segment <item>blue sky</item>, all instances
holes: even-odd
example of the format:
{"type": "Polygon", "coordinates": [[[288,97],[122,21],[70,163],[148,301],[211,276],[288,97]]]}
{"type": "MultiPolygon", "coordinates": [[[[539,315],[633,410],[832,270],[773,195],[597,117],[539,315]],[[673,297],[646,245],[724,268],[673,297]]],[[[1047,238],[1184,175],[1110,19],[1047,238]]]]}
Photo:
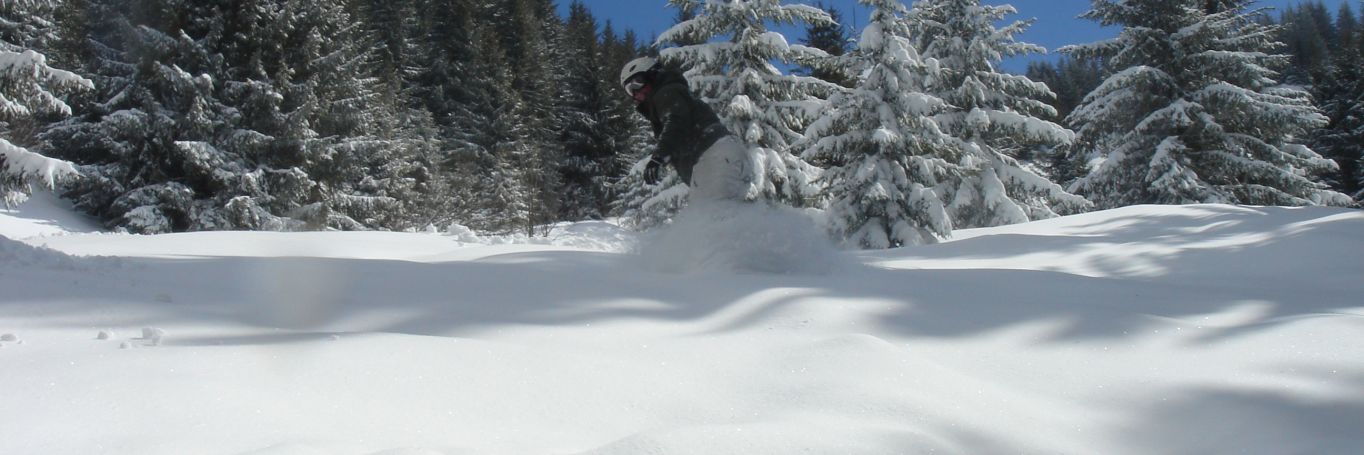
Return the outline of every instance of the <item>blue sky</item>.
{"type": "MultiPolygon", "coordinates": [[[[1009,20],[1036,19],[1036,23],[1019,39],[1054,50],[1064,45],[1091,42],[1112,37],[1117,31],[1099,27],[1097,23],[1075,18],[1090,6],[1090,0],[984,0],[988,4],[1012,4],[1020,13],[1009,20]]],[[[667,7],[665,0],[582,0],[601,22],[610,20],[618,32],[627,28],[635,30],[643,39],[650,39],[670,27],[676,11],[667,7]]],[[[825,4],[831,4],[844,11],[844,22],[859,27],[866,22],[865,14],[852,13],[857,5],[856,0],[823,0],[825,4]]],[[[1299,3],[1303,0],[1262,0],[1257,5],[1280,8],[1299,3]]],[[[1021,71],[1026,67],[1027,57],[1005,62],[1004,67],[1012,71],[1021,71]]],[[[1352,6],[1359,6],[1358,0],[1322,0],[1333,14],[1346,1],[1352,2],[1352,6]]],[[[790,30],[787,38],[796,43],[803,35],[803,30],[790,30]]],[[[570,0],[559,0],[561,10],[566,11],[570,0]]],[[[787,3],[813,4],[816,0],[787,1],[787,3]]]]}

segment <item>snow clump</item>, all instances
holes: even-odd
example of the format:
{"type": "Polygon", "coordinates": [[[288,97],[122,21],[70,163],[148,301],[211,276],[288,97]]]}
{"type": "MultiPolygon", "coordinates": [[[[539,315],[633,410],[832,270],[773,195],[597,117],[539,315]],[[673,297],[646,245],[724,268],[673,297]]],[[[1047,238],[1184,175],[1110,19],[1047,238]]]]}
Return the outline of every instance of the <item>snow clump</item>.
{"type": "Polygon", "coordinates": [[[161,344],[162,340],[166,333],[163,329],[147,327],[142,329],[142,335],[141,340],[146,341],[149,346],[158,346],[161,344]]]}

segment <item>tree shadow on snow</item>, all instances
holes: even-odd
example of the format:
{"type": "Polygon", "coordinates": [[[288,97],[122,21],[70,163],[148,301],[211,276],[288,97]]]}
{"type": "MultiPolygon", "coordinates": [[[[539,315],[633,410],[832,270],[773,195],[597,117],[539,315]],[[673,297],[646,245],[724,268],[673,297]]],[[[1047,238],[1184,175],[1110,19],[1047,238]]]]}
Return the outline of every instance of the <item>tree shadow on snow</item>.
{"type": "MultiPolygon", "coordinates": [[[[389,333],[452,337],[477,337],[511,327],[608,325],[612,321],[637,320],[676,324],[685,336],[703,336],[790,325],[784,318],[846,315],[875,326],[847,328],[908,338],[966,338],[1034,323],[1047,323],[1036,343],[1136,339],[1160,324],[1203,325],[1206,317],[1223,322],[1204,326],[1187,343],[1209,343],[1268,330],[1305,317],[1340,314],[1361,306],[1364,240],[1364,217],[1333,218],[1344,211],[1208,206],[1197,216],[1126,217],[1041,235],[1015,234],[990,236],[898,251],[844,254],[865,259],[927,264],[950,259],[1006,260],[1041,252],[1062,256],[1079,255],[1093,276],[1056,270],[892,268],[857,265],[837,267],[825,274],[773,274],[714,269],[672,274],[649,269],[632,254],[556,251],[509,254],[476,260],[429,263],[382,260],[301,258],[72,259],[31,261],[51,269],[8,271],[3,283],[24,285],[5,289],[0,306],[47,301],[40,316],[76,327],[126,327],[223,324],[248,328],[251,333],[167,337],[165,347],[313,343],[339,333],[389,333]],[[1119,261],[1132,255],[1123,248],[1144,248],[1140,270],[1119,261]]],[[[1134,401],[1115,405],[1122,417],[1111,438],[1138,453],[1353,453],[1359,446],[1364,411],[1364,373],[1315,371],[1308,367],[1283,366],[1298,383],[1331,378],[1320,396],[1223,384],[1137,390],[1118,395],[1134,401]]],[[[1013,448],[991,446],[990,434],[952,433],[952,440],[983,452],[1006,452],[1013,448]]]]}
{"type": "Polygon", "coordinates": [[[1174,455],[1220,453],[1286,454],[1357,454],[1362,442],[1360,430],[1364,420],[1364,374],[1349,375],[1322,371],[1299,370],[1300,374],[1317,382],[1322,378],[1336,378],[1336,389],[1329,397],[1278,390],[1261,390],[1228,386],[1208,386],[1175,392],[1165,396],[1144,396],[1125,407],[1131,411],[1131,421],[1119,426],[1123,430],[1113,438],[1138,453],[1158,453],[1174,455]]]}
{"type": "MultiPolygon", "coordinates": [[[[1092,266],[1113,276],[1097,277],[1054,271],[990,269],[889,269],[859,265],[842,266],[827,274],[788,275],[723,271],[668,273],[647,270],[633,255],[573,251],[517,253],[470,261],[432,263],[374,260],[303,258],[254,258],[120,259],[117,265],[75,278],[76,286],[58,279],[10,290],[0,303],[23,301],[147,302],[138,312],[107,311],[73,325],[142,326],[201,321],[216,321],[310,333],[383,332],[441,336],[471,336],[509,326],[580,325],[631,318],[691,323],[699,335],[770,325],[795,305],[838,305],[840,310],[872,320],[878,332],[913,337],[964,337],[1041,320],[1056,327],[1038,342],[1133,336],[1157,320],[1196,323],[1200,318],[1254,306],[1256,314],[1238,324],[1206,328],[1194,342],[1207,342],[1269,328],[1298,317],[1335,313],[1358,306],[1364,265],[1357,256],[1364,217],[1312,223],[1342,212],[1209,206],[1202,217],[1122,218],[1123,227],[1104,226],[1104,235],[981,237],[940,245],[860,255],[865,258],[966,258],[1005,259],[1042,249],[1054,253],[1092,253],[1094,245],[1159,245],[1150,259],[1163,273],[1126,276],[1122,268],[1104,269],[1102,254],[1092,266]]],[[[313,339],[306,337],[261,337],[223,341],[245,343],[283,343],[313,339]]],[[[62,306],[54,305],[44,311],[60,314],[62,306]]]]}
{"type": "MultiPolygon", "coordinates": [[[[1208,342],[1271,327],[1303,317],[1343,314],[1341,310],[1361,307],[1358,295],[1364,291],[1364,259],[1356,253],[1364,250],[1364,217],[1348,216],[1359,212],[1331,209],[1304,209],[1198,206],[1205,216],[1147,216],[1108,220],[1121,226],[1098,226],[1097,234],[1082,227],[1067,235],[997,235],[892,252],[862,253],[868,259],[915,264],[943,260],[1005,261],[1041,252],[1054,257],[1038,260],[1064,262],[1072,256],[1080,260],[1083,273],[1060,272],[1075,265],[1056,266],[1050,271],[969,269],[965,270],[924,269],[895,272],[917,274],[916,289],[905,286],[906,310],[887,318],[887,322],[920,335],[947,336],[976,333],[1034,320],[1062,321],[1066,324],[1051,339],[1122,337],[1146,326],[1154,319],[1183,321],[1195,326],[1204,317],[1255,306],[1253,318],[1231,326],[1206,327],[1200,341],[1208,342]]],[[[887,296],[897,293],[890,288],[869,294],[887,296]]]]}

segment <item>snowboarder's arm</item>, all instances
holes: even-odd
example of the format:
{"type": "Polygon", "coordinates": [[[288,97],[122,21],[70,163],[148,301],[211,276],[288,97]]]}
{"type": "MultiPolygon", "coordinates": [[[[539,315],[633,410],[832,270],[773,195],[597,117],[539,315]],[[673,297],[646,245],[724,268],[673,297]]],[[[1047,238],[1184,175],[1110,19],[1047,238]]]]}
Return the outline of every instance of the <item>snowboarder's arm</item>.
{"type": "Polygon", "coordinates": [[[654,95],[654,103],[659,112],[659,118],[662,126],[659,136],[659,143],[654,155],[659,161],[666,162],[674,158],[685,149],[686,141],[695,141],[701,138],[687,137],[688,133],[695,130],[690,123],[695,121],[685,89],[677,86],[671,86],[665,88],[654,95]]]}

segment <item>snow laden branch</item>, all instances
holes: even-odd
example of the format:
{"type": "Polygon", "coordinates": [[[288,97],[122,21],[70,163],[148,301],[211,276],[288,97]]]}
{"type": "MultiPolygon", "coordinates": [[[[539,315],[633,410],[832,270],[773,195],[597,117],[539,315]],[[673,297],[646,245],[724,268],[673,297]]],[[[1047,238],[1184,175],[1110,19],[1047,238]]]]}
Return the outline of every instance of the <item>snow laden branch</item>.
{"type": "Polygon", "coordinates": [[[27,182],[36,182],[49,189],[55,188],[59,181],[76,177],[80,175],[73,164],[67,161],[47,157],[16,144],[9,128],[14,124],[31,123],[35,117],[43,115],[70,116],[71,108],[60,96],[66,93],[93,89],[93,82],[74,73],[48,66],[46,56],[33,50],[11,51],[0,51],[0,133],[5,134],[0,139],[0,192],[7,206],[22,203],[27,197],[27,182]]]}
{"type": "Polygon", "coordinates": [[[64,115],[70,115],[72,109],[56,93],[93,89],[93,82],[74,73],[48,66],[45,56],[32,50],[25,50],[21,52],[0,51],[0,80],[5,81],[5,90],[0,93],[0,117],[11,119],[49,113],[64,115]]]}

